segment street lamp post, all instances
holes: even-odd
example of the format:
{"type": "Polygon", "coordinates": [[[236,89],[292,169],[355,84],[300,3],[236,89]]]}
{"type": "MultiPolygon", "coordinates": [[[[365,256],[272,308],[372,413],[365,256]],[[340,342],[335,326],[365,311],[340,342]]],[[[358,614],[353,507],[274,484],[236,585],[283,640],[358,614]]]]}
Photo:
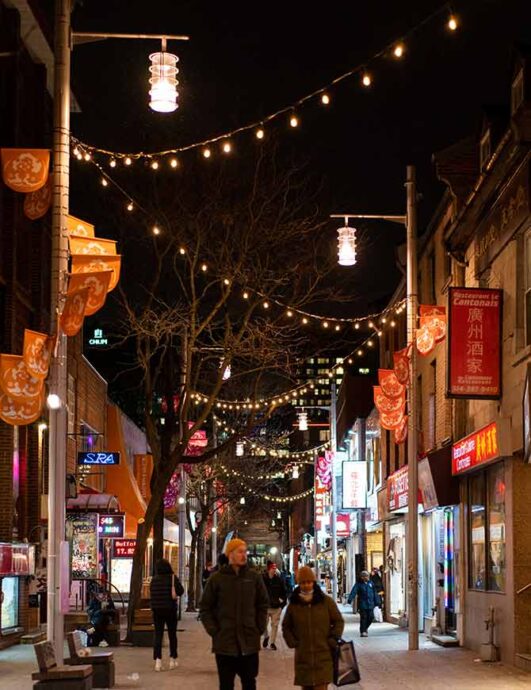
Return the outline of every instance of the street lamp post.
{"type": "MultiPolygon", "coordinates": [[[[408,485],[407,540],[408,582],[408,650],[419,650],[418,594],[418,470],[416,422],[417,418],[416,361],[415,347],[411,347],[408,423],[408,485]]],[[[417,199],[415,166],[408,166],[406,180],[407,202],[405,215],[355,214],[333,214],[332,218],[375,220],[385,220],[405,225],[406,229],[407,247],[407,329],[408,343],[412,345],[415,341],[417,310],[417,216],[416,211],[417,199]]]]}
{"type": "Polygon", "coordinates": [[[68,269],[68,244],[67,219],[69,208],[69,198],[71,55],[73,41],[83,42],[105,38],[141,38],[167,40],[188,40],[188,36],[110,34],[72,34],[71,25],[72,0],[55,0],[54,23],[54,91],[53,114],[53,156],[52,235],[50,309],[51,320],[50,332],[59,335],[50,368],[48,406],[50,410],[49,429],[48,492],[47,608],[47,638],[54,644],[56,657],[61,662],[64,656],[64,618],[63,611],[67,604],[63,602],[68,584],[64,566],[69,562],[66,556],[65,526],[67,413],[67,338],[58,328],[62,300],[65,294],[68,269]]]}
{"type": "Polygon", "coordinates": [[[331,487],[330,492],[331,510],[330,515],[331,525],[332,569],[332,595],[334,602],[337,602],[338,593],[337,572],[337,521],[336,517],[337,513],[335,504],[336,500],[335,458],[337,450],[337,427],[336,412],[337,402],[336,383],[334,379],[331,385],[330,425],[330,443],[332,459],[331,476],[331,487]]]}

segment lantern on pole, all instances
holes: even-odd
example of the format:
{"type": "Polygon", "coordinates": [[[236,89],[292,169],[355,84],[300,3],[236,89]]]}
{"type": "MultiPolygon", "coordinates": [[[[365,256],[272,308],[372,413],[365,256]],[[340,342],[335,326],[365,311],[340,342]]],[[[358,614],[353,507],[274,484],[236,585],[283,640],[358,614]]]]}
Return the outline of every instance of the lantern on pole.
{"type": "Polygon", "coordinates": [[[166,40],[162,39],[162,51],[150,55],[151,65],[149,69],[151,76],[149,80],[151,87],[149,92],[151,109],[158,112],[173,112],[178,108],[177,99],[178,93],[176,89],[178,82],[176,76],[178,72],[176,65],[179,58],[175,55],[166,51],[166,40]]]}
{"type": "Polygon", "coordinates": [[[348,226],[348,218],[345,218],[345,226],[338,229],[338,264],[344,266],[353,266],[356,262],[356,229],[348,226]]]}
{"type": "Polygon", "coordinates": [[[299,431],[307,431],[308,429],[308,416],[306,412],[302,411],[298,414],[298,421],[299,431]]]}

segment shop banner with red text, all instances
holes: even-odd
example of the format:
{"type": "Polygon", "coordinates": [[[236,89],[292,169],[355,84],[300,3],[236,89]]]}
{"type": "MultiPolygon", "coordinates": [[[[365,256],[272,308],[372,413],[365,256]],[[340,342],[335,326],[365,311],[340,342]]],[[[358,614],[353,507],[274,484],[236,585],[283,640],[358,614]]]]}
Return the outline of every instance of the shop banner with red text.
{"type": "Polygon", "coordinates": [[[449,329],[447,393],[449,397],[495,399],[500,398],[502,385],[501,370],[502,291],[497,289],[465,288],[449,288],[449,329]]]}

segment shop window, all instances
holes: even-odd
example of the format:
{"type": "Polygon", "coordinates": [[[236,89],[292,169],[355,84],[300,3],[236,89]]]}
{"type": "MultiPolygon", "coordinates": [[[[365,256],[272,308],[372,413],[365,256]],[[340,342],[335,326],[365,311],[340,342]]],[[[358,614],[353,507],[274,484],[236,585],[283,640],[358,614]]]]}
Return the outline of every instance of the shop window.
{"type": "Polygon", "coordinates": [[[2,632],[15,628],[19,625],[19,613],[18,609],[19,595],[19,579],[16,577],[5,577],[1,582],[1,604],[0,619],[2,632]]]}
{"type": "Polygon", "coordinates": [[[503,464],[498,464],[488,470],[469,478],[469,585],[471,589],[500,592],[505,591],[505,472],[503,464]]]}

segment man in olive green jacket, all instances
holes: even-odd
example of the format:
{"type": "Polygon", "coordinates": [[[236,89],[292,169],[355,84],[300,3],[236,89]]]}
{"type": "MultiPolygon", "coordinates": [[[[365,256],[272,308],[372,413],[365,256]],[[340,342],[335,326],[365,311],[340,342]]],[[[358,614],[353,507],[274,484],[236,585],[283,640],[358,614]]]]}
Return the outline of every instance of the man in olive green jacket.
{"type": "Polygon", "coordinates": [[[225,552],[229,560],[229,565],[223,567],[208,579],[200,604],[200,618],[205,629],[212,639],[212,650],[215,654],[218,670],[220,690],[233,690],[236,674],[241,678],[242,690],[255,690],[258,671],[258,655],[260,648],[260,639],[266,628],[267,614],[269,599],[261,574],[248,568],[247,563],[247,545],[243,540],[233,539],[227,544],[225,552]]]}

